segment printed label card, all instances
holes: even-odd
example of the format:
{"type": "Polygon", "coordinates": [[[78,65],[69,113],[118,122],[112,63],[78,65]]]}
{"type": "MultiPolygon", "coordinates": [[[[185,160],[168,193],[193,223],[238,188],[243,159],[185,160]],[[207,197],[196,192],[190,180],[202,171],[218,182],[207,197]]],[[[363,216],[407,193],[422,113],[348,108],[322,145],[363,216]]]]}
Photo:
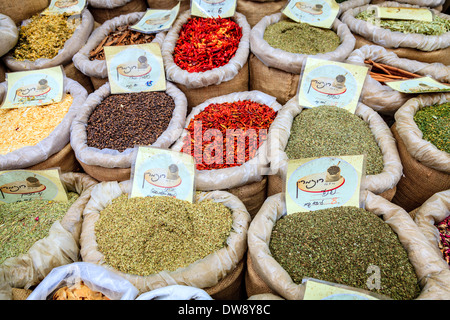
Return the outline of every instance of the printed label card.
{"type": "Polygon", "coordinates": [[[59,169],[50,169],[46,170],[14,170],[0,171],[0,202],[9,203],[34,200],[42,200],[66,202],[68,201],[66,190],[60,179],[59,169]]]}
{"type": "Polygon", "coordinates": [[[111,88],[111,94],[137,92],[160,91],[166,90],[166,81],[163,61],[159,44],[155,43],[121,46],[107,46],[104,48],[108,74],[108,78],[111,88]]]}
{"type": "MultiPolygon", "coordinates": [[[[367,290],[360,289],[325,281],[310,278],[302,280],[302,282],[305,286],[305,291],[303,300],[379,300],[378,295],[367,290]]],[[[386,297],[380,297],[385,301],[386,297]]]]}
{"type": "Polygon", "coordinates": [[[313,58],[307,58],[305,65],[303,66],[302,77],[299,85],[298,94],[298,101],[301,106],[309,108],[325,105],[343,108],[353,113],[355,112],[366,77],[369,70],[369,66],[363,65],[351,64],[313,58]]]}
{"type": "Polygon", "coordinates": [[[53,67],[52,68],[28,71],[23,71],[7,73],[6,76],[8,86],[6,96],[1,107],[3,109],[39,106],[60,102],[64,95],[64,74],[61,66],[53,67]]]}
{"type": "Polygon", "coordinates": [[[362,175],[364,164],[364,155],[357,156],[325,157],[292,160],[288,161],[285,192],[287,214],[291,214],[297,212],[306,212],[342,206],[360,206],[360,188],[362,175]]]}
{"type": "Polygon", "coordinates": [[[180,6],[180,2],[171,10],[147,9],[145,14],[139,22],[129,28],[139,32],[146,33],[155,33],[166,30],[170,29],[173,23],[177,17],[179,12],[180,6]]]}
{"type": "Polygon", "coordinates": [[[235,13],[236,8],[237,0],[191,0],[191,15],[196,16],[207,18],[219,18],[217,17],[225,18],[233,16],[235,13]]]}
{"type": "Polygon", "coordinates": [[[282,11],[282,13],[294,21],[299,22],[306,23],[318,27],[330,29],[338,14],[340,8],[338,4],[335,0],[310,0],[296,1],[291,0],[287,4],[282,11]]]}
{"type": "Polygon", "coordinates": [[[59,14],[67,14],[76,15],[81,13],[83,9],[87,6],[87,4],[86,0],[51,0],[49,7],[46,9],[41,13],[42,15],[59,14]]]}
{"type": "Polygon", "coordinates": [[[384,81],[386,85],[395,90],[404,93],[409,93],[416,94],[421,93],[444,92],[450,92],[450,86],[439,82],[430,77],[423,77],[417,78],[412,79],[404,80],[384,81]]]}
{"type": "Polygon", "coordinates": [[[430,22],[433,21],[433,15],[432,11],[426,8],[419,8],[397,7],[383,7],[375,5],[370,5],[367,9],[368,12],[372,12],[376,18],[381,19],[407,20],[426,21],[430,22]]]}
{"type": "Polygon", "coordinates": [[[132,179],[132,188],[131,197],[164,196],[168,196],[193,202],[195,186],[195,166],[193,157],[185,153],[151,147],[139,147],[134,165],[132,169],[133,176],[132,179]]]}

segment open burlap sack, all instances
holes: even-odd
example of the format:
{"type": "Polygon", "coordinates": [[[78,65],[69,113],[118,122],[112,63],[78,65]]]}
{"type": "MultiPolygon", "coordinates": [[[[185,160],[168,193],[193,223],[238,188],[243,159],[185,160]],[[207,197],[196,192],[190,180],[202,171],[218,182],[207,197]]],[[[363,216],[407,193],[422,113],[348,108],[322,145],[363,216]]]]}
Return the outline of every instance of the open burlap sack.
{"type": "Polygon", "coordinates": [[[397,193],[392,201],[409,212],[418,207],[434,194],[444,190],[450,189],[450,154],[440,150],[431,143],[423,139],[423,135],[414,120],[414,116],[416,112],[424,107],[436,104],[441,104],[450,101],[450,93],[441,93],[437,94],[424,94],[408,100],[405,104],[398,109],[394,116],[396,121],[391,128],[397,143],[398,150],[403,167],[403,174],[397,186],[397,193]]]}
{"type": "Polygon", "coordinates": [[[247,61],[249,53],[249,47],[250,27],[244,15],[237,12],[232,18],[242,29],[242,36],[237,51],[226,65],[203,72],[190,73],[182,69],[175,64],[173,57],[174,48],[178,39],[181,28],[191,17],[190,9],[179,15],[172,27],[167,33],[162,48],[162,54],[167,80],[176,84],[178,88],[184,92],[188,101],[188,113],[195,106],[210,98],[235,92],[248,90],[248,84],[249,78],[247,61]]]}
{"type": "Polygon", "coordinates": [[[227,240],[227,246],[185,267],[172,271],[165,270],[149,276],[142,276],[123,273],[109,266],[105,262],[103,254],[98,249],[94,229],[95,223],[99,218],[101,212],[112,200],[125,193],[131,193],[131,180],[121,182],[113,181],[100,183],[92,190],[91,198],[84,211],[83,218],[83,225],[81,237],[81,256],[83,261],[101,265],[117,273],[129,281],[139,290],[140,294],[155,289],[172,285],[185,285],[203,289],[214,298],[214,294],[209,293],[205,288],[212,288],[234,271],[242,261],[247,248],[247,232],[250,221],[250,217],[241,201],[236,197],[226,192],[219,191],[196,193],[195,202],[203,201],[209,199],[222,203],[232,210],[233,219],[232,230],[227,240]]]}
{"type": "Polygon", "coordinates": [[[338,19],[342,14],[342,13],[348,10],[349,9],[361,6],[373,2],[373,0],[346,0],[346,1],[339,3],[339,5],[340,9],[338,15],[338,19]]]}
{"type": "MultiPolygon", "coordinates": [[[[436,80],[443,83],[450,83],[450,66],[443,65],[442,63],[427,63],[415,60],[404,58],[399,58],[395,53],[377,45],[364,45],[351,53],[347,60],[348,62],[363,63],[367,58],[375,62],[385,64],[423,76],[430,76],[436,80]]],[[[409,99],[417,95],[402,93],[380,83],[368,75],[361,94],[361,101],[376,111],[383,114],[392,115],[409,99]]]]}
{"type": "Polygon", "coordinates": [[[249,24],[253,28],[264,16],[270,15],[281,12],[288,2],[288,0],[264,1],[241,0],[237,0],[236,11],[245,15],[249,24]]]}
{"type": "Polygon", "coordinates": [[[171,9],[177,5],[179,2],[180,4],[180,11],[178,12],[183,12],[186,10],[190,10],[190,0],[147,0],[147,4],[150,9],[163,9],[168,10],[166,9],[171,9]]]}
{"type": "MultiPolygon", "coordinates": [[[[439,36],[432,36],[420,34],[407,34],[400,32],[393,32],[387,29],[381,28],[362,20],[354,18],[357,14],[367,9],[369,4],[361,6],[349,9],[340,16],[341,21],[346,23],[356,39],[355,49],[367,44],[371,45],[376,44],[384,47],[388,50],[396,53],[398,57],[421,61],[429,63],[438,62],[446,65],[450,65],[450,60],[449,56],[450,50],[450,31],[439,36]]],[[[377,3],[378,6],[385,7],[406,7],[419,8],[420,6],[390,1],[377,3]]],[[[434,14],[446,19],[450,19],[449,15],[440,12],[434,9],[431,9],[434,14]]]]}
{"type": "Polygon", "coordinates": [[[101,24],[108,20],[118,16],[134,12],[141,12],[147,10],[147,5],[146,0],[87,0],[88,7],[91,12],[93,16],[95,21],[101,24]]]}
{"type": "MultiPolygon", "coordinates": [[[[388,126],[378,113],[363,103],[359,103],[356,109],[355,114],[362,118],[369,126],[382,152],[384,165],[383,171],[380,174],[363,176],[361,184],[362,190],[367,190],[391,200],[395,193],[396,186],[401,177],[402,171],[402,165],[393,136],[388,126]]],[[[271,174],[269,178],[268,196],[284,191],[284,181],[287,171],[287,163],[289,159],[284,151],[288,142],[289,137],[292,124],[295,117],[302,112],[303,107],[299,106],[296,95],[283,107],[273,125],[274,129],[269,131],[269,155],[271,174]]]]}
{"type": "MultiPolygon", "coordinates": [[[[131,168],[136,156],[137,148],[128,148],[122,152],[108,148],[102,149],[87,146],[87,135],[86,128],[89,117],[95,108],[107,97],[111,94],[109,82],[107,82],[93,93],[89,95],[84,104],[82,109],[74,120],[70,130],[71,145],[80,164],[87,173],[99,181],[121,181],[130,179],[131,168]]],[[[167,88],[165,92],[173,98],[175,103],[175,108],[173,112],[172,117],[167,128],[152,145],[153,147],[169,148],[179,137],[184,127],[186,116],[187,101],[184,95],[176,86],[167,81],[167,88]]]]}
{"type": "MultiPolygon", "coordinates": [[[[81,71],[84,75],[89,76],[96,91],[101,86],[108,81],[108,74],[106,60],[89,60],[90,52],[95,49],[108,34],[121,26],[132,25],[138,22],[146,12],[132,12],[132,13],[121,15],[106,21],[100,26],[93,31],[86,43],[73,57],[73,62],[76,68],[81,71]]],[[[161,47],[164,40],[165,32],[159,32],[151,43],[158,43],[161,47]]]]}
{"type": "Polygon", "coordinates": [[[0,1],[0,12],[8,16],[13,20],[15,24],[19,24],[24,20],[30,18],[31,16],[41,12],[45,9],[50,5],[50,0],[25,0],[21,1],[0,1]]]}
{"type": "MultiPolygon", "coordinates": [[[[3,60],[8,69],[12,71],[17,71],[32,70],[48,68],[60,65],[65,66],[71,63],[74,55],[86,42],[94,27],[94,19],[88,9],[84,9],[81,14],[81,23],[75,30],[71,38],[66,41],[63,47],[54,58],[50,59],[44,58],[40,58],[34,61],[25,60],[21,61],[14,59],[11,53],[9,53],[2,57],[3,60]]],[[[26,19],[21,23],[27,23],[26,19]]]]}
{"type": "Polygon", "coordinates": [[[266,28],[270,25],[278,22],[284,19],[282,13],[275,13],[261,19],[252,29],[250,35],[250,42],[251,52],[249,61],[250,75],[250,81],[249,85],[251,90],[258,90],[276,97],[281,104],[284,104],[296,94],[299,84],[302,67],[308,57],[337,61],[344,61],[353,50],[355,45],[355,39],[347,26],[337,18],[330,29],[334,30],[341,40],[340,44],[334,51],[315,55],[311,55],[292,53],[276,48],[270,46],[268,42],[263,39],[266,28]]]}
{"type": "Polygon", "coordinates": [[[18,40],[19,33],[17,28],[13,20],[8,16],[4,14],[0,13],[0,42],[2,43],[2,47],[0,49],[0,57],[4,55],[15,46],[18,40]]]}
{"type": "Polygon", "coordinates": [[[61,180],[68,191],[78,193],[80,196],[72,205],[62,219],[55,222],[52,226],[47,237],[37,241],[27,252],[16,257],[7,258],[0,266],[0,300],[10,300],[13,298],[11,288],[18,288],[27,289],[38,284],[51,272],[53,268],[63,265],[78,261],[79,257],[79,252],[81,231],[83,216],[83,211],[90,198],[91,192],[97,181],[86,174],[82,173],[72,173],[71,172],[61,174],[61,180]]]}
{"type": "MultiPolygon", "coordinates": [[[[437,300],[450,298],[450,271],[448,267],[436,253],[418,227],[410,217],[406,211],[385,199],[366,190],[363,196],[365,200],[365,209],[381,217],[393,230],[398,236],[400,241],[405,249],[418,277],[421,293],[416,299],[421,300],[437,300]]],[[[284,193],[279,193],[268,198],[259,212],[253,220],[248,231],[248,250],[254,271],[273,292],[266,292],[278,295],[288,300],[302,300],[304,293],[304,284],[295,284],[289,275],[272,256],[269,247],[272,230],[275,224],[286,212],[284,197],[284,193]]]]}
{"type": "MultiPolygon", "coordinates": [[[[29,168],[38,169],[45,169],[55,167],[62,167],[63,171],[70,171],[70,169],[77,167],[76,160],[70,146],[70,127],[77,114],[81,111],[83,105],[88,95],[85,89],[77,82],[66,77],[64,79],[64,91],[72,96],[74,100],[67,113],[60,123],[49,135],[34,146],[26,146],[0,156],[0,170],[5,170],[29,168]]],[[[0,101],[6,94],[7,82],[0,83],[0,101]]]]}

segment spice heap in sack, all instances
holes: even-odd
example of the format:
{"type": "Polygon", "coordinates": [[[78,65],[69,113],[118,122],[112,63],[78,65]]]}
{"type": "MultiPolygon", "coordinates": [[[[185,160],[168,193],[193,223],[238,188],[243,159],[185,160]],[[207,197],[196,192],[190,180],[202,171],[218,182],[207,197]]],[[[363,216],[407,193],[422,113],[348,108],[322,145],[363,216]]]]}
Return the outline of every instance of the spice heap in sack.
{"type": "Polygon", "coordinates": [[[189,153],[194,157],[197,170],[203,170],[220,169],[238,166],[246,162],[254,157],[260,145],[265,141],[269,128],[278,113],[270,107],[264,104],[249,100],[240,100],[234,102],[212,103],[199,113],[192,118],[186,129],[189,134],[185,136],[183,151],[189,153]],[[197,145],[201,142],[201,152],[199,152],[197,145]],[[220,136],[217,137],[216,130],[220,131],[220,136]]]}
{"type": "Polygon", "coordinates": [[[61,202],[42,200],[35,200],[0,204],[0,225],[2,226],[0,230],[0,264],[9,258],[18,256],[27,252],[35,242],[46,237],[55,221],[61,220],[75,201],[79,198],[79,194],[74,192],[68,192],[68,202],[61,202]]]}
{"type": "Polygon", "coordinates": [[[450,265],[450,216],[448,217],[442,221],[436,224],[436,226],[439,232],[439,248],[442,253],[443,257],[448,264],[450,265]]]}
{"type": "Polygon", "coordinates": [[[382,285],[378,288],[368,288],[373,292],[391,297],[398,300],[407,300],[416,298],[420,293],[420,289],[414,268],[408,258],[408,253],[402,245],[397,235],[390,226],[374,213],[355,207],[340,207],[308,212],[301,212],[290,214],[279,219],[273,229],[269,245],[270,251],[275,259],[291,277],[294,283],[300,284],[303,278],[313,278],[367,290],[368,266],[378,266],[381,273],[382,285]]]}
{"type": "Polygon", "coordinates": [[[179,33],[179,37],[175,45],[173,55],[174,61],[180,68],[189,72],[202,72],[214,69],[222,66],[228,63],[234,56],[238,48],[242,35],[242,30],[240,26],[230,18],[213,18],[191,17],[187,21],[182,27],[179,33]]]}
{"type": "Polygon", "coordinates": [[[52,300],[111,300],[100,292],[91,290],[87,285],[86,286],[82,280],[81,282],[74,284],[76,285],[62,287],[55,292],[52,297],[52,300]]]}
{"type": "Polygon", "coordinates": [[[363,62],[372,66],[370,71],[370,75],[373,79],[379,81],[377,82],[384,83],[385,81],[400,80],[405,80],[422,77],[422,76],[405,70],[382,63],[376,62],[370,59],[367,59],[363,62]]]}
{"type": "Polygon", "coordinates": [[[154,274],[164,270],[173,271],[186,266],[224,247],[231,231],[233,222],[231,210],[222,203],[208,200],[193,203],[175,198],[162,196],[129,198],[126,193],[116,198],[100,212],[99,218],[95,224],[95,234],[99,249],[108,265],[122,272],[143,276],[154,274]]]}

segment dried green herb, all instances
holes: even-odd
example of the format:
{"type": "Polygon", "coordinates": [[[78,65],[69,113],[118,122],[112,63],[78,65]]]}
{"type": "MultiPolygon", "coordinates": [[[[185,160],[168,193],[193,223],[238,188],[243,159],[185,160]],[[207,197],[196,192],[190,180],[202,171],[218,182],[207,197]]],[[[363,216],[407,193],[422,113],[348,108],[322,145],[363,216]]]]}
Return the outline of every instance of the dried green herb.
{"type": "Polygon", "coordinates": [[[423,134],[423,139],[430,142],[440,150],[445,152],[450,153],[450,102],[446,102],[446,103],[427,106],[417,111],[413,119],[423,134]]]}
{"type": "Polygon", "coordinates": [[[266,29],[263,38],[272,47],[281,49],[287,52],[312,55],[334,51],[340,44],[340,38],[333,30],[320,28],[304,23],[300,23],[284,20],[278,22],[270,25],[266,29]]]}
{"type": "Polygon", "coordinates": [[[4,203],[0,204],[0,263],[3,263],[7,258],[14,257],[27,252],[35,242],[46,237],[51,227],[55,221],[62,219],[70,207],[79,197],[78,193],[68,192],[68,202],[59,202],[43,200],[36,200],[11,203],[4,203]]]}
{"type": "Polygon", "coordinates": [[[128,198],[128,195],[124,194],[114,199],[107,207],[100,212],[100,216],[95,225],[95,233],[99,251],[103,253],[106,263],[112,267],[125,273],[134,274],[143,276],[153,274],[163,270],[172,271],[190,264],[224,247],[232,228],[232,211],[223,204],[211,200],[207,200],[191,204],[190,202],[170,197],[161,196],[128,198]]]}
{"type": "Polygon", "coordinates": [[[418,280],[413,267],[408,258],[408,254],[389,225],[376,215],[363,209],[355,207],[340,207],[336,208],[290,214],[279,219],[273,228],[269,246],[272,256],[288,273],[294,282],[299,284],[305,276],[367,290],[399,300],[407,300],[416,298],[420,292],[418,280]],[[373,266],[378,267],[380,271],[380,286],[368,285],[368,278],[373,274],[367,271],[373,266]]]}
{"type": "Polygon", "coordinates": [[[301,113],[295,117],[291,129],[291,133],[285,151],[289,159],[297,159],[328,156],[334,156],[357,155],[366,154],[366,175],[372,175],[381,173],[384,167],[382,153],[368,124],[358,116],[342,108],[331,106],[321,106],[309,109],[303,109],[301,113]]]}
{"type": "Polygon", "coordinates": [[[441,35],[445,33],[450,31],[450,20],[442,18],[436,15],[433,17],[433,21],[400,20],[388,19],[378,19],[373,12],[363,11],[356,15],[355,18],[366,21],[374,25],[378,26],[382,28],[404,33],[412,33],[428,35],[441,35]]]}

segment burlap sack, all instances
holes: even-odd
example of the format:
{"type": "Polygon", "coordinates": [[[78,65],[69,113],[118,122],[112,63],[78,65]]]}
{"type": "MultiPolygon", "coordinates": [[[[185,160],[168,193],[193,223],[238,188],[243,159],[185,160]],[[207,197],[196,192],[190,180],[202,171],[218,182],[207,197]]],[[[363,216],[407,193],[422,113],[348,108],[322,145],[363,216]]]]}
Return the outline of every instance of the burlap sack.
{"type": "MultiPolygon", "coordinates": [[[[95,49],[106,36],[111,32],[116,30],[120,26],[131,25],[137,23],[143,16],[146,12],[135,12],[118,16],[107,21],[93,31],[86,43],[73,57],[73,62],[76,68],[82,72],[85,75],[91,78],[95,91],[108,80],[108,73],[106,64],[106,60],[89,60],[90,52],[95,49]]],[[[161,47],[164,40],[165,32],[161,32],[156,35],[152,43],[158,43],[161,47]]]]}
{"type": "MultiPolygon", "coordinates": [[[[276,97],[281,104],[284,104],[296,94],[298,87],[303,64],[310,55],[292,53],[276,48],[272,47],[263,39],[266,28],[270,25],[278,22],[283,19],[282,13],[275,13],[261,19],[252,29],[250,35],[250,39],[251,53],[249,62],[250,72],[250,89],[261,91],[276,97]]],[[[337,61],[344,61],[353,50],[355,43],[355,39],[346,25],[336,18],[332,27],[341,40],[341,44],[334,51],[312,56],[316,58],[337,61]]]]}
{"type": "Polygon", "coordinates": [[[174,48],[181,28],[191,16],[190,9],[180,14],[165,37],[162,49],[162,54],[167,80],[171,81],[176,84],[178,88],[184,92],[188,101],[188,114],[192,108],[210,98],[235,92],[248,90],[248,83],[249,79],[247,62],[249,53],[249,47],[250,27],[244,15],[236,12],[232,19],[242,28],[242,37],[234,57],[224,66],[203,72],[191,73],[178,67],[175,63],[173,57],[174,48]]]}
{"type": "Polygon", "coordinates": [[[172,285],[170,286],[164,287],[153,290],[142,294],[137,297],[136,300],[212,300],[211,296],[210,296],[202,289],[197,288],[188,286],[176,285],[172,285]]]}
{"type": "MultiPolygon", "coordinates": [[[[222,203],[231,209],[233,213],[233,225],[231,233],[227,241],[227,246],[184,268],[180,268],[175,271],[164,271],[148,276],[141,276],[123,273],[112,268],[105,263],[103,255],[99,250],[95,238],[94,226],[99,217],[101,211],[115,198],[125,193],[131,193],[131,180],[121,182],[103,182],[99,184],[92,190],[91,199],[84,210],[83,219],[83,225],[81,237],[81,256],[83,261],[101,265],[108,269],[112,270],[131,282],[142,293],[171,285],[185,285],[203,289],[212,287],[216,285],[229,274],[234,271],[242,260],[247,249],[247,232],[250,221],[249,215],[241,201],[227,192],[219,191],[196,193],[195,202],[210,199],[222,203]]],[[[214,299],[214,294],[209,293],[214,299]]]]}
{"type": "MultiPolygon", "coordinates": [[[[88,9],[84,9],[81,14],[81,23],[75,30],[71,38],[66,41],[63,47],[54,58],[50,59],[44,58],[40,58],[34,61],[24,60],[26,61],[20,61],[13,59],[11,52],[2,57],[3,60],[8,69],[12,71],[18,71],[42,69],[60,65],[64,66],[71,63],[73,55],[85,44],[94,27],[94,20],[88,9]]],[[[25,19],[22,23],[26,23],[25,19]]]]}
{"type": "Polygon", "coordinates": [[[17,28],[13,20],[9,16],[0,13],[0,42],[2,43],[2,47],[0,49],[0,57],[4,55],[15,46],[18,40],[19,33],[17,28]]]}
{"type": "MultiPolygon", "coordinates": [[[[93,111],[105,98],[111,94],[109,82],[108,82],[88,96],[85,103],[72,124],[70,136],[72,147],[80,164],[87,173],[99,181],[121,181],[130,179],[131,167],[136,155],[137,148],[129,148],[122,152],[106,148],[101,150],[87,145],[87,137],[86,128],[89,117],[93,111]]],[[[187,101],[183,93],[171,83],[167,81],[167,89],[165,92],[173,98],[175,103],[175,108],[170,121],[168,127],[152,145],[153,147],[167,148],[178,139],[184,127],[186,116],[187,101]]]]}
{"type": "MultiPolygon", "coordinates": [[[[387,48],[406,48],[415,49],[416,57],[408,57],[411,59],[423,61],[421,56],[427,54],[423,52],[430,52],[449,48],[450,44],[450,31],[439,36],[431,36],[420,34],[407,34],[400,32],[394,32],[374,25],[368,22],[355,18],[357,14],[364,11],[368,8],[369,4],[350,9],[344,12],[339,18],[348,25],[352,33],[360,36],[364,39],[387,48]]],[[[408,7],[419,8],[419,6],[400,3],[392,1],[388,1],[376,4],[381,7],[408,7]]],[[[431,8],[434,15],[450,20],[449,16],[431,8]]],[[[395,53],[400,57],[405,57],[399,52],[395,53]]],[[[356,45],[357,48],[363,45],[356,45]]],[[[434,62],[442,62],[438,60],[434,62]]]]}
{"type": "Polygon", "coordinates": [[[139,12],[146,11],[147,7],[146,0],[88,0],[88,7],[91,12],[93,16],[95,21],[101,24],[108,20],[118,16],[134,12],[139,12]]]}
{"type": "Polygon", "coordinates": [[[342,13],[348,10],[349,9],[361,6],[372,2],[375,0],[346,0],[346,1],[339,3],[339,5],[340,9],[338,15],[338,19],[342,14],[342,13]]]}
{"type": "Polygon", "coordinates": [[[288,2],[287,0],[266,1],[262,2],[261,1],[241,0],[237,0],[236,11],[245,15],[249,24],[252,28],[264,17],[270,15],[281,12],[288,2]]]}
{"type": "MultiPolygon", "coordinates": [[[[70,136],[70,127],[76,115],[80,112],[87,97],[87,92],[80,84],[73,80],[66,77],[64,79],[64,91],[72,96],[74,100],[68,112],[60,123],[49,136],[45,138],[34,146],[27,146],[13,151],[4,155],[0,155],[0,170],[6,170],[28,168],[50,168],[56,166],[65,166],[65,160],[71,160],[64,169],[67,170],[75,166],[74,159],[70,155],[71,149],[69,144],[70,136]]],[[[7,82],[0,83],[0,99],[2,101],[7,89],[7,82]]]]}
{"type": "Polygon", "coordinates": [[[180,11],[178,12],[183,12],[186,10],[190,10],[190,0],[147,0],[147,4],[150,9],[163,9],[168,10],[166,9],[171,9],[177,5],[179,2],[180,4],[180,11]]]}
{"type": "Polygon", "coordinates": [[[50,229],[48,236],[34,243],[27,253],[5,260],[0,266],[0,300],[10,300],[13,298],[11,288],[22,288],[27,289],[38,284],[49,273],[56,267],[78,261],[81,231],[83,215],[83,211],[90,197],[92,189],[98,183],[88,175],[81,173],[63,173],[60,178],[68,191],[79,193],[80,196],[69,209],[63,218],[55,222],[50,229]]]}
{"type": "MultiPolygon", "coordinates": [[[[356,109],[355,114],[359,116],[368,124],[382,152],[384,165],[383,171],[379,174],[362,176],[361,189],[370,191],[376,194],[385,196],[390,201],[393,196],[392,191],[396,186],[402,174],[402,166],[392,133],[387,125],[381,117],[373,110],[362,103],[359,103],[356,109]]],[[[288,157],[284,151],[288,142],[291,127],[294,119],[303,109],[298,103],[296,95],[283,108],[274,122],[273,126],[279,130],[269,130],[269,155],[271,176],[269,176],[269,185],[268,196],[284,191],[284,182],[287,171],[287,167],[288,157]],[[271,179],[278,179],[276,185],[274,182],[271,187],[271,179]]]]}
{"type": "Polygon", "coordinates": [[[397,186],[397,192],[392,201],[409,212],[418,207],[435,193],[445,190],[450,189],[450,155],[447,153],[438,149],[431,143],[422,138],[422,133],[417,126],[413,118],[416,112],[422,108],[428,106],[435,104],[441,104],[450,101],[450,93],[443,94],[424,94],[408,100],[395,114],[395,123],[391,128],[397,143],[398,150],[403,167],[403,174],[397,186]]]}
{"type": "MultiPolygon", "coordinates": [[[[426,63],[415,60],[400,58],[393,52],[387,50],[381,46],[371,45],[364,45],[351,53],[346,61],[357,63],[363,63],[367,58],[375,62],[384,64],[417,74],[423,76],[430,76],[436,80],[443,83],[450,83],[450,66],[446,66],[441,63],[426,63]]],[[[409,99],[417,95],[402,93],[380,83],[369,75],[366,79],[361,95],[361,101],[376,111],[383,114],[392,115],[409,99]]]]}
{"type": "MultiPolygon", "coordinates": [[[[363,197],[365,201],[365,209],[381,217],[393,230],[398,236],[400,241],[405,249],[418,277],[421,293],[416,299],[421,300],[429,299],[433,300],[450,299],[450,271],[448,267],[437,254],[418,227],[404,210],[381,197],[367,191],[363,197]]],[[[296,285],[289,275],[270,254],[269,244],[272,230],[277,220],[281,218],[286,212],[283,192],[268,198],[259,212],[250,225],[248,232],[248,253],[251,258],[253,268],[256,273],[274,293],[288,300],[302,300],[304,293],[304,284],[296,285]]]]}
{"type": "Polygon", "coordinates": [[[50,0],[25,0],[21,1],[0,1],[0,12],[8,16],[13,20],[16,25],[21,23],[22,21],[31,17],[31,16],[41,12],[45,9],[50,5],[50,0]]]}

